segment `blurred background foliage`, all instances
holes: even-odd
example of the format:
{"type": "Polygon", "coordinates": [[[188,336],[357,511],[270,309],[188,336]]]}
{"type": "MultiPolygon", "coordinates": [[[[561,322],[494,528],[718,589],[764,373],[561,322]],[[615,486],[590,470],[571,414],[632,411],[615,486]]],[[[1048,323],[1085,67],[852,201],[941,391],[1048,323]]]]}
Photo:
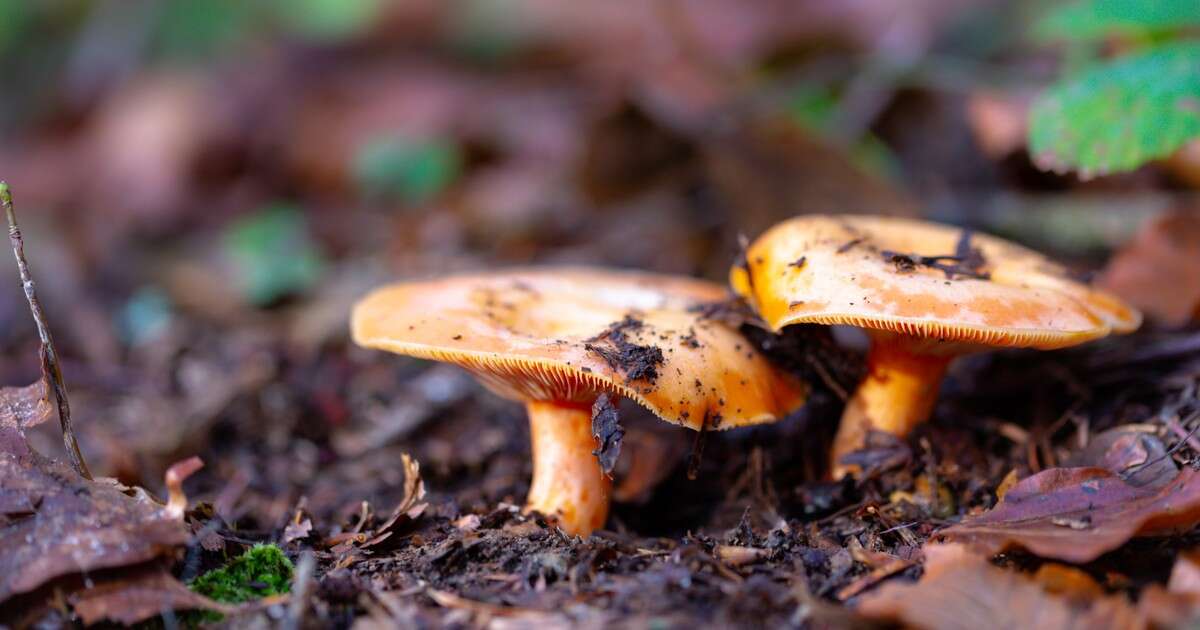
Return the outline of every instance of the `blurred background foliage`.
{"type": "MultiPolygon", "coordinates": [[[[1200,7],[1187,0],[844,0],[652,0],[578,3],[553,0],[0,0],[0,177],[11,182],[30,243],[30,255],[77,388],[84,442],[102,471],[152,481],[181,445],[231,423],[229,405],[247,400],[278,429],[254,448],[289,450],[289,461],[327,461],[344,432],[371,434],[396,400],[383,377],[359,378],[379,358],[350,348],[345,334],[348,306],[369,287],[389,279],[515,264],[570,262],[634,267],[724,279],[742,233],[752,237],[776,221],[807,211],[915,215],[993,231],[1051,252],[1083,272],[1101,271],[1105,258],[1152,216],[1190,204],[1200,171],[1197,47],[1200,7]],[[285,438],[294,429],[311,442],[305,454],[285,438]]],[[[33,331],[12,274],[0,274],[0,338],[5,382],[28,382],[36,371],[33,331]]]]}

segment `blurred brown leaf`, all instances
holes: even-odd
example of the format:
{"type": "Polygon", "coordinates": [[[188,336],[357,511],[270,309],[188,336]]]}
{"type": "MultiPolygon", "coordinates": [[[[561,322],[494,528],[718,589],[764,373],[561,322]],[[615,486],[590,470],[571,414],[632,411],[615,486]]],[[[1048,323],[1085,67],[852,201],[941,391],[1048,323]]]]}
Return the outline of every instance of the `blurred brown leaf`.
{"type": "Polygon", "coordinates": [[[1169,326],[1180,327],[1200,317],[1200,212],[1176,210],[1149,220],[1130,243],[1111,260],[1099,283],[1144,311],[1147,315],[1169,326]]]}
{"type": "Polygon", "coordinates": [[[69,467],[29,450],[12,452],[4,442],[0,447],[0,550],[0,602],[19,594],[30,592],[59,577],[137,564],[167,555],[191,539],[184,522],[174,517],[162,506],[141,493],[131,497],[115,482],[85,481],[69,467]]]}
{"type": "Polygon", "coordinates": [[[992,627],[1017,628],[1039,628],[1120,629],[1144,627],[1137,612],[1120,596],[1098,597],[1087,602],[1075,603],[1066,597],[1049,593],[1025,575],[991,565],[985,557],[971,553],[964,545],[934,545],[925,547],[925,573],[917,583],[890,583],[863,597],[858,607],[860,613],[872,619],[902,624],[908,627],[944,630],[973,630],[992,627]]]}
{"type": "Polygon", "coordinates": [[[1169,484],[1161,487],[1135,486],[1109,471],[1098,468],[1061,468],[1047,470],[1018,482],[992,510],[941,531],[940,535],[950,541],[971,543],[991,555],[1013,547],[1021,547],[1039,556],[1080,563],[1091,561],[1119,547],[1135,536],[1162,534],[1189,529],[1200,522],[1200,475],[1193,469],[1185,469],[1169,484]]]}
{"type": "Polygon", "coordinates": [[[76,613],[86,626],[105,620],[130,625],[155,617],[167,611],[194,610],[205,610],[228,614],[234,611],[237,607],[222,604],[190,590],[161,566],[150,566],[131,574],[111,579],[74,593],[68,599],[76,613]]]}

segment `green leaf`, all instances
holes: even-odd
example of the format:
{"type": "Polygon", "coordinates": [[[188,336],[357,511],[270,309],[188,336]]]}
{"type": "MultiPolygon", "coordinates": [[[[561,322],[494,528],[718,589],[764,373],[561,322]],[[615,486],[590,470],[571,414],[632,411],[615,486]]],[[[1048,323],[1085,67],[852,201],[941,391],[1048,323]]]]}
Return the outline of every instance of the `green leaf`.
{"type": "Polygon", "coordinates": [[[1090,41],[1114,35],[1139,37],[1174,31],[1200,25],[1200,3],[1196,0],[1080,0],[1075,2],[1058,6],[1047,12],[1034,24],[1033,37],[1041,41],[1090,41]]]}
{"type": "Polygon", "coordinates": [[[235,266],[238,285],[247,301],[265,307],[283,297],[306,290],[318,280],[323,270],[323,260],[310,236],[303,214],[291,206],[279,205],[265,209],[234,223],[225,234],[224,243],[226,254],[235,266]]]}
{"type": "Polygon", "coordinates": [[[1163,46],[1138,55],[1103,64],[1055,84],[1037,99],[1031,111],[1029,142],[1035,161],[1043,169],[1062,171],[1075,169],[1084,177],[1134,169],[1150,160],[1166,157],[1190,140],[1200,136],[1200,43],[1190,42],[1163,46]]]}
{"type": "Polygon", "coordinates": [[[360,33],[372,23],[383,7],[381,0],[275,0],[273,8],[276,16],[293,32],[307,39],[326,41],[341,41],[360,33]]]}
{"type": "Polygon", "coordinates": [[[151,36],[151,49],[155,55],[170,59],[203,60],[222,54],[229,54],[236,48],[236,44],[254,30],[258,16],[257,5],[253,1],[229,2],[225,0],[174,0],[162,4],[154,30],[151,36]]]}
{"type": "Polygon", "coordinates": [[[369,196],[398,198],[409,203],[418,204],[429,201],[441,193],[458,178],[461,168],[461,154],[456,144],[443,140],[418,140],[402,137],[376,139],[364,145],[356,156],[353,170],[362,190],[369,196]]]}

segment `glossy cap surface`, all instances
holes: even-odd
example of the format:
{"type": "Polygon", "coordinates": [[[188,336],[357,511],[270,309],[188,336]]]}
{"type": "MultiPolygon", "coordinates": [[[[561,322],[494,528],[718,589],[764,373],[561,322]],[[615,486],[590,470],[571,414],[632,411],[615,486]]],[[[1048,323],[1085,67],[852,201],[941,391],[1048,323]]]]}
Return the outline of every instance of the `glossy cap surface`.
{"type": "Polygon", "coordinates": [[[736,331],[703,315],[701,306],[727,298],[724,287],[696,280],[640,273],[583,268],[527,269],[390,285],[368,295],[355,308],[352,320],[353,339],[362,346],[456,364],[473,372],[491,390],[509,399],[590,403],[600,391],[634,399],[664,420],[694,428],[720,429],[778,420],[803,404],[806,390],[797,380],[773,366],[736,331]]]}
{"type": "Polygon", "coordinates": [[[734,290],[750,302],[774,330],[796,323],[842,324],[941,342],[954,342],[968,345],[1059,348],[1138,328],[1142,315],[1110,294],[1072,279],[1062,266],[1031,250],[991,236],[975,233],[967,235],[959,228],[908,219],[871,216],[812,216],[799,217],[774,226],[748,247],[743,265],[735,266],[730,275],[734,290]]]}

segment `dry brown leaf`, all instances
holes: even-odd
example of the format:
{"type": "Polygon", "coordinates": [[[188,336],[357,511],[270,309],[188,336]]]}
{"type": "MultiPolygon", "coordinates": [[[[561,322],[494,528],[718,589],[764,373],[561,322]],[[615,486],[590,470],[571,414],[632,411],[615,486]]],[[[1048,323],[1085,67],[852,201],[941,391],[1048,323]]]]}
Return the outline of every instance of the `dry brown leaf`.
{"type": "Polygon", "coordinates": [[[40,424],[50,418],[55,408],[49,402],[46,382],[41,379],[25,387],[8,387],[0,388],[0,426],[12,426],[22,429],[27,429],[40,424]]]}
{"type": "Polygon", "coordinates": [[[1178,210],[1150,219],[1128,245],[1111,260],[1099,283],[1144,311],[1147,315],[1169,326],[1183,326],[1200,316],[1200,212],[1178,210]]]}
{"type": "Polygon", "coordinates": [[[129,625],[155,617],[167,611],[194,610],[205,610],[228,614],[235,611],[237,607],[222,604],[190,590],[161,566],[152,566],[133,574],[114,578],[75,592],[68,598],[74,610],[86,626],[105,620],[129,625]]]}
{"type": "Polygon", "coordinates": [[[1139,628],[1145,626],[1137,612],[1120,596],[1099,597],[1083,605],[1074,604],[1069,598],[1048,593],[1026,575],[991,565],[984,556],[971,553],[965,546],[956,544],[943,545],[933,544],[925,547],[925,573],[917,583],[890,583],[863,597],[857,609],[860,614],[875,620],[897,623],[910,627],[943,630],[977,630],[981,628],[1073,628],[1092,630],[1139,628]]]}
{"type": "Polygon", "coordinates": [[[1044,471],[1018,482],[995,508],[942,531],[940,535],[950,541],[972,543],[991,555],[1013,547],[1020,547],[1040,556],[1084,564],[1119,547],[1135,536],[1163,534],[1188,529],[1200,522],[1200,475],[1193,469],[1185,469],[1163,487],[1134,486],[1108,470],[1097,468],[1061,468],[1044,471]]]}
{"type": "Polygon", "coordinates": [[[49,419],[55,410],[48,399],[47,385],[43,378],[26,387],[8,387],[0,388],[0,450],[24,457],[31,452],[24,438],[24,431],[49,419]]]}
{"type": "Polygon", "coordinates": [[[351,555],[355,547],[368,548],[380,545],[402,531],[411,523],[418,519],[428,507],[427,503],[422,502],[426,491],[421,477],[419,462],[407,454],[401,454],[402,462],[405,472],[405,489],[403,498],[382,524],[367,533],[358,533],[354,536],[339,542],[334,551],[351,555]]]}
{"type": "Polygon", "coordinates": [[[172,553],[175,548],[187,543],[190,537],[185,524],[154,501],[130,496],[115,484],[84,480],[68,467],[31,451],[20,455],[0,448],[0,550],[0,602],[19,594],[30,592],[58,577],[141,563],[172,553]]]}
{"type": "Polygon", "coordinates": [[[1072,455],[1064,465],[1070,467],[1100,467],[1123,476],[1130,485],[1160,488],[1170,483],[1178,473],[1177,467],[1169,456],[1163,443],[1153,434],[1131,427],[1117,427],[1095,436],[1084,449],[1072,455]]]}

